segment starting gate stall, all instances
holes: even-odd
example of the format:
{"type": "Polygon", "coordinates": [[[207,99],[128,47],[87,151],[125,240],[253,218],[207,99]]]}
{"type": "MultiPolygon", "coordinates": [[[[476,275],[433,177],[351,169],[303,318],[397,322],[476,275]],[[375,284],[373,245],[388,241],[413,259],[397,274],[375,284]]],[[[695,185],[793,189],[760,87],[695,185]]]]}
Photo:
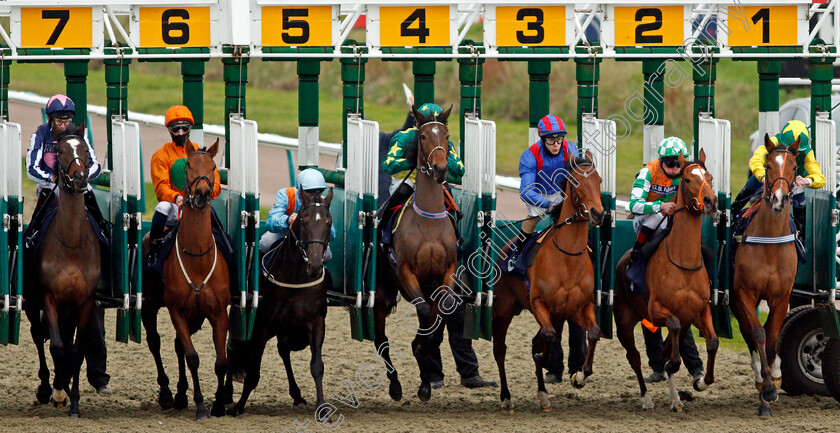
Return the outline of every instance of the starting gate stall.
{"type": "MultiPolygon", "coordinates": [[[[378,205],[379,157],[379,126],[377,122],[362,119],[360,115],[352,113],[347,116],[347,167],[345,179],[343,221],[343,257],[334,257],[331,263],[343,265],[343,296],[334,296],[333,299],[346,302],[350,311],[351,337],[359,341],[368,340],[373,341],[375,337],[373,308],[376,284],[378,240],[377,235],[378,221],[375,217],[378,205]]],[[[342,275],[333,269],[332,276],[342,275]]],[[[336,213],[332,213],[335,225],[336,213]]]]}
{"type": "Polygon", "coordinates": [[[581,132],[581,153],[590,150],[594,158],[595,167],[602,179],[601,188],[601,200],[604,207],[604,219],[601,228],[590,227],[590,242],[598,252],[593,263],[595,274],[595,301],[597,322],[601,330],[601,335],[605,338],[611,339],[613,335],[612,319],[613,311],[615,268],[618,261],[626,248],[631,248],[633,244],[625,245],[628,241],[632,242],[632,236],[620,238],[616,236],[616,225],[630,223],[629,228],[632,234],[632,221],[616,221],[616,161],[617,157],[616,136],[616,123],[611,120],[599,119],[589,112],[582,115],[581,132]]]}
{"type": "Polygon", "coordinates": [[[229,167],[227,171],[227,190],[226,199],[216,201],[222,208],[224,223],[231,237],[234,255],[230,273],[232,292],[240,295],[232,297],[230,315],[230,337],[242,341],[250,340],[259,302],[259,230],[260,211],[259,207],[258,132],[257,122],[244,119],[240,113],[231,113],[229,120],[230,154],[229,167]]]}
{"type": "Polygon", "coordinates": [[[699,149],[705,151],[707,168],[713,177],[712,188],[718,196],[718,213],[714,218],[703,217],[703,244],[716,253],[709,277],[711,281],[711,299],[713,323],[718,336],[724,338],[732,338],[731,315],[729,308],[731,281],[731,229],[730,220],[731,194],[730,179],[731,167],[730,160],[731,126],[728,120],[714,118],[708,113],[702,111],[699,115],[699,134],[698,141],[699,149]]]}
{"type": "Polygon", "coordinates": [[[2,296],[0,315],[0,345],[19,344],[20,322],[22,311],[22,286],[20,276],[22,272],[22,261],[20,257],[22,241],[23,223],[22,211],[23,207],[23,200],[21,188],[21,126],[2,119],[0,123],[0,200],[0,213],[3,219],[3,229],[0,233],[0,252],[4,252],[0,261],[0,296],[2,296]]]}
{"type": "Polygon", "coordinates": [[[480,119],[473,113],[469,113],[464,121],[465,141],[463,156],[465,171],[460,189],[453,191],[463,216],[459,224],[460,235],[463,240],[460,248],[463,255],[456,273],[456,282],[460,290],[459,296],[469,298],[474,294],[474,303],[467,304],[464,328],[464,337],[475,339],[482,338],[489,341],[492,337],[492,326],[493,286],[500,276],[496,263],[497,253],[493,244],[498,241],[494,224],[496,205],[496,122],[480,119]]]}

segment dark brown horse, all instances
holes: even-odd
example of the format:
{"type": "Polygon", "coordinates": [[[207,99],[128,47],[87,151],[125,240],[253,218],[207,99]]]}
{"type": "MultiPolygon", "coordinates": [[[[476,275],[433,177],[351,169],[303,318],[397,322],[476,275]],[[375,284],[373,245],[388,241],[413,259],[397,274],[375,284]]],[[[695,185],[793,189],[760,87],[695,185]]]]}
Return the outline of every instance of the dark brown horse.
{"type": "MultiPolygon", "coordinates": [[[[142,311],[142,319],[147,335],[147,341],[156,363],[160,388],[158,401],[162,408],[184,409],[188,406],[186,392],[188,388],[185,365],[190,369],[194,385],[194,400],[196,404],[196,419],[206,419],[208,415],[200,388],[198,374],[199,358],[190,337],[198,330],[207,318],[211,323],[216,354],[215,371],[219,383],[211,411],[212,416],[225,416],[225,409],[223,395],[223,387],[228,365],[225,343],[228,327],[227,307],[230,303],[228,267],[214,240],[211,227],[211,195],[214,188],[214,172],[216,165],[213,159],[218,149],[218,139],[211,147],[195,150],[188,144],[187,149],[185,199],[175,244],[164,265],[162,282],[151,272],[144,272],[144,305],[142,311]],[[176,332],[175,348],[179,363],[179,378],[174,402],[168,386],[169,380],[165,373],[160,354],[160,336],[157,330],[157,313],[162,306],[167,307],[176,332]]],[[[148,252],[148,235],[144,241],[144,247],[148,252]]]]}
{"type": "Polygon", "coordinates": [[[718,342],[713,326],[709,301],[710,297],[710,284],[701,253],[701,226],[703,214],[711,215],[716,212],[717,198],[711,187],[713,178],[705,168],[705,152],[701,149],[699,161],[687,162],[681,154],[679,160],[681,167],[679,188],[676,195],[676,210],[673,217],[670,235],[665,238],[647,262],[646,279],[649,291],[649,301],[644,296],[630,294],[626,271],[629,256],[629,252],[622,257],[616,268],[616,278],[614,312],[618,336],[639,383],[643,410],[653,409],[653,401],[647,390],[641,370],[641,359],[634,340],[634,327],[645,318],[655,325],[667,327],[669,334],[663,349],[666,370],[669,379],[671,410],[682,411],[682,404],[676,388],[674,376],[680,367],[679,343],[689,331],[692,324],[697,326],[706,341],[708,354],[707,371],[704,378],[695,380],[693,386],[698,391],[704,390],[714,382],[714,365],[718,342]]]}
{"type": "Polygon", "coordinates": [[[401,400],[402,388],[390,358],[390,348],[385,331],[386,316],[396,305],[397,290],[417,308],[420,324],[417,335],[412,343],[412,350],[420,367],[421,384],[416,395],[423,401],[428,401],[431,396],[430,380],[425,367],[429,357],[429,351],[439,347],[443,337],[443,319],[438,305],[440,300],[452,296],[457,257],[457,240],[453,225],[445,211],[442,184],[446,179],[448,172],[447,158],[449,154],[449,133],[446,123],[451,111],[451,107],[438,116],[425,116],[414,109],[414,115],[417,122],[417,172],[415,192],[402,215],[401,221],[393,237],[392,248],[396,258],[396,273],[384,254],[379,254],[376,295],[374,308],[375,334],[375,344],[378,352],[389,366],[387,375],[390,381],[389,395],[395,400],[401,400]]]}
{"type": "MultiPolygon", "coordinates": [[[[246,346],[247,364],[243,391],[239,402],[228,410],[228,414],[234,416],[243,413],[248,398],[259,382],[261,363],[266,344],[271,337],[278,337],[277,348],[285,366],[289,384],[289,392],[296,406],[307,404],[295,380],[290,359],[290,352],[304,350],[308,345],[311,350],[310,370],[316,385],[316,409],[324,402],[322,382],[324,367],[322,359],[322,349],[325,333],[325,319],[327,312],[327,290],[329,285],[323,260],[331,235],[332,219],[329,208],[334,193],[331,188],[326,198],[322,198],[319,192],[311,194],[300,189],[301,210],[289,229],[289,235],[275,248],[279,250],[265,257],[270,261],[261,267],[260,292],[262,299],[258,308],[251,341],[246,346]]],[[[235,359],[234,353],[231,349],[231,358],[235,359]]]]}
{"type": "Polygon", "coordinates": [[[532,341],[532,352],[535,363],[538,388],[538,399],[543,410],[550,410],[550,404],[544,381],[543,370],[547,365],[550,356],[558,356],[549,352],[556,335],[555,327],[560,328],[565,320],[572,320],[586,330],[589,344],[582,372],[576,372],[571,383],[578,388],[583,387],[591,374],[595,348],[600,335],[600,330],[596,323],[594,296],[594,270],[588,251],[587,242],[589,231],[589,223],[598,226],[602,223],[604,215],[600,194],[601,178],[592,163],[592,154],[587,151],[586,158],[571,157],[565,164],[570,170],[565,191],[565,200],[559,209],[554,209],[555,223],[546,234],[532,266],[527,270],[531,287],[527,289],[525,282],[504,272],[494,289],[495,296],[493,314],[493,349],[500,375],[502,408],[512,412],[513,406],[505,372],[506,334],[512,319],[524,309],[530,310],[541,327],[532,341]]]}
{"type": "Polygon", "coordinates": [[[781,382],[780,362],[776,352],[777,338],[787,311],[797,269],[797,256],[790,228],[790,208],[793,185],[796,174],[799,139],[790,147],[776,146],[765,135],[765,146],[768,152],[766,159],[766,170],[762,200],[751,223],[744,234],[745,243],[740,244],[735,254],[732,311],[738,320],[742,334],[751,354],[756,386],[760,394],[758,416],[771,416],[770,402],[778,400],[777,389],[781,382]],[[757,317],[756,308],[760,300],[765,300],[770,308],[769,315],[763,328],[757,317]],[[785,243],[753,243],[748,241],[750,237],[774,238],[785,243]]]}
{"type": "Polygon", "coordinates": [[[44,233],[37,257],[33,257],[35,277],[26,279],[27,306],[26,313],[31,325],[31,334],[37,348],[40,362],[39,375],[41,382],[36,396],[41,403],[51,400],[57,408],[66,405],[68,392],[70,401],[69,417],[79,417],[79,375],[85,349],[85,340],[82,336],[91,322],[91,315],[95,313],[95,289],[100,276],[101,264],[99,241],[86,215],[84,193],[88,187],[89,157],[85,140],[85,127],[70,124],[65,132],[57,136],[57,159],[58,207],[52,222],[44,233]],[[52,394],[50,398],[49,374],[44,353],[44,333],[39,310],[44,312],[55,370],[52,394]]]}

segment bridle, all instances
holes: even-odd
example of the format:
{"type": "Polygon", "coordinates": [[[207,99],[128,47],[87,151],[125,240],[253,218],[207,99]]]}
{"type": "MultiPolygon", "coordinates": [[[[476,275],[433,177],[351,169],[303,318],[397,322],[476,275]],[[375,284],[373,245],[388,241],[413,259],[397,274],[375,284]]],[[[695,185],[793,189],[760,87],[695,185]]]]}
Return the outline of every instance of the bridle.
{"type": "MultiPolygon", "coordinates": [[[[61,182],[60,185],[63,189],[76,191],[77,192],[81,192],[86,190],[86,188],[79,189],[73,184],[73,180],[69,174],[69,170],[73,163],[77,161],[84,169],[85,178],[88,178],[89,167],[87,163],[78,156],[72,159],[66,166],[60,162],[60,158],[57,162],[59,169],[59,178],[61,182]]],[[[83,137],[73,134],[69,134],[62,137],[61,142],[71,138],[75,138],[84,143],[85,142],[83,137]]]]}
{"type": "MultiPolygon", "coordinates": [[[[704,187],[707,183],[705,176],[702,176],[702,183],[698,191],[697,196],[689,196],[690,200],[686,198],[687,191],[687,187],[684,187],[684,182],[680,182],[679,190],[685,204],[674,212],[675,213],[685,209],[695,215],[703,213],[705,207],[700,197],[704,187]]],[[[688,165],[683,168],[681,175],[691,167],[696,166],[704,170],[706,169],[699,163],[695,162],[688,165]]]]}
{"type": "MultiPolygon", "coordinates": [[[[764,185],[764,193],[761,198],[768,201],[772,199],[771,191],[775,185],[779,180],[783,180],[787,184],[789,191],[784,197],[786,197],[790,200],[794,195],[792,182],[783,176],[779,176],[769,183],[767,182],[768,178],[765,174],[764,185]]],[[[773,153],[782,152],[795,156],[797,156],[788,148],[777,148],[772,150],[768,153],[766,158],[769,159],[773,153]]],[[[787,159],[785,156],[781,169],[781,173],[784,174],[787,159]]],[[[794,164],[794,172],[796,169],[796,164],[794,164]]],[[[765,164],[765,171],[767,167],[765,164]]]]}
{"type": "MultiPolygon", "coordinates": [[[[440,145],[439,144],[431,150],[428,154],[424,154],[422,147],[420,145],[418,139],[418,152],[421,156],[422,160],[419,171],[427,175],[432,175],[433,169],[430,160],[433,154],[438,150],[442,151],[446,154],[448,154],[448,150],[440,145]]],[[[446,124],[435,120],[424,123],[418,127],[418,130],[423,127],[427,125],[437,124],[442,126],[446,129],[446,124]]],[[[448,139],[447,141],[447,148],[448,146],[448,139]]]]}
{"type": "MultiPolygon", "coordinates": [[[[300,249],[304,260],[307,264],[309,262],[307,252],[306,250],[310,244],[320,244],[324,246],[325,253],[329,243],[319,239],[306,240],[301,237],[299,239],[296,231],[291,229],[289,231],[293,239],[295,246],[300,249]]],[[[300,221],[307,210],[311,208],[316,208],[325,207],[325,203],[315,202],[303,206],[298,215],[296,222],[300,221]]]]}
{"type": "MultiPolygon", "coordinates": [[[[194,196],[190,193],[201,179],[202,180],[206,181],[211,191],[215,188],[215,182],[206,176],[199,176],[188,182],[185,186],[185,192],[184,203],[189,207],[198,210],[204,209],[209,203],[209,200],[200,206],[196,205],[194,196]]],[[[210,155],[206,150],[196,150],[191,153],[194,154],[199,154],[210,155]]],[[[189,167],[186,163],[185,166],[185,179],[189,179],[188,173],[189,167]]]]}
{"type": "MultiPolygon", "coordinates": [[[[570,199],[573,199],[577,207],[577,211],[565,220],[554,225],[552,229],[557,229],[569,224],[588,222],[589,220],[589,208],[580,199],[575,182],[579,185],[580,183],[573,176],[569,176],[566,182],[572,182],[569,189],[570,191],[570,199]]],[[[557,244],[556,239],[552,236],[552,241],[556,249],[562,253],[571,256],[579,256],[588,250],[588,245],[585,244],[582,250],[577,252],[570,252],[563,249],[557,244]]]]}

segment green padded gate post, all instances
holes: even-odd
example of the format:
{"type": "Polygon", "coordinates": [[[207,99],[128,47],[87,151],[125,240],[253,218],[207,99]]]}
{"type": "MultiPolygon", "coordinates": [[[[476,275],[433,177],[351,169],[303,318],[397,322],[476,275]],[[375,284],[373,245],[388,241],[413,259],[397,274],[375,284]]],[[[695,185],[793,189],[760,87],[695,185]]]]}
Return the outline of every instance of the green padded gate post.
{"type": "Polygon", "coordinates": [[[78,124],[85,121],[87,114],[87,88],[86,84],[88,73],[88,60],[73,60],[64,63],[64,72],[66,79],[66,93],[74,102],[76,109],[75,116],[72,122],[78,124]]]}
{"type": "MultiPolygon", "coordinates": [[[[769,116],[775,116],[773,120],[772,131],[766,131],[773,135],[779,131],[774,130],[779,127],[778,123],[779,101],[779,78],[781,70],[781,61],[777,60],[758,60],[757,66],[759,77],[759,130],[761,131],[768,128],[769,116]]],[[[763,135],[760,138],[763,143],[763,135]]]]}
{"type": "Polygon", "coordinates": [[[701,112],[710,113],[711,117],[715,117],[715,108],[714,99],[716,75],[716,63],[720,60],[714,57],[710,63],[709,59],[703,59],[703,61],[695,63],[692,69],[693,73],[694,89],[693,116],[693,141],[692,143],[693,153],[692,157],[696,159],[699,153],[699,115],[701,112]]]}
{"type": "Polygon", "coordinates": [[[549,80],[551,69],[551,62],[547,60],[528,60],[529,87],[529,124],[530,130],[535,132],[529,135],[529,143],[534,140],[531,135],[536,138],[536,131],[539,120],[544,116],[549,113],[549,91],[550,89],[549,80]]]}
{"type": "Polygon", "coordinates": [[[816,143],[816,113],[819,111],[825,111],[830,112],[832,107],[831,100],[831,81],[833,77],[833,65],[834,57],[828,56],[823,58],[809,57],[811,88],[811,108],[810,119],[812,143],[816,143]]]}
{"type": "Polygon", "coordinates": [[[643,60],[642,65],[644,78],[643,93],[645,135],[643,152],[651,152],[650,154],[642,153],[647,157],[644,162],[654,159],[655,155],[650,149],[659,143],[650,143],[656,139],[664,137],[664,132],[661,134],[663,137],[659,137],[659,133],[653,131],[664,131],[665,105],[664,96],[664,60],[643,60]],[[651,138],[647,137],[650,133],[654,136],[651,138]]]}
{"type": "MultiPolygon", "coordinates": [[[[346,167],[347,163],[347,115],[350,113],[357,113],[364,116],[364,97],[365,65],[369,60],[365,57],[340,58],[340,71],[342,83],[343,102],[342,103],[342,166],[346,167]]],[[[342,53],[355,53],[366,54],[369,50],[364,46],[359,46],[355,40],[347,40],[341,49],[342,53]]]]}
{"type": "Polygon", "coordinates": [[[104,59],[105,70],[106,92],[106,108],[107,154],[105,159],[107,168],[111,169],[113,165],[111,161],[112,151],[112,128],[110,120],[113,115],[120,115],[127,119],[128,105],[127,96],[128,92],[127,85],[129,81],[129,65],[132,59],[104,59]]]}
{"type": "MultiPolygon", "coordinates": [[[[469,58],[458,58],[460,89],[460,117],[459,122],[460,132],[458,153],[463,156],[464,152],[465,134],[465,113],[474,113],[479,118],[481,118],[481,84],[483,77],[483,64],[486,60],[477,56],[469,58]]],[[[468,40],[463,42],[458,52],[470,54],[472,49],[477,54],[485,51],[483,46],[475,46],[473,41],[468,40]]]]}
{"type": "MultiPolygon", "coordinates": [[[[0,311],[0,344],[7,345],[12,339],[14,344],[18,343],[12,336],[16,327],[19,331],[19,323],[20,313],[11,305],[15,300],[17,293],[10,290],[10,281],[13,277],[15,270],[5,264],[0,267],[0,297],[4,297],[8,295],[9,308],[8,312],[0,311]],[[17,325],[14,324],[17,319],[17,325]]],[[[10,80],[9,75],[11,61],[0,61],[0,115],[4,119],[8,119],[8,88],[10,80]]],[[[0,251],[10,251],[9,247],[12,242],[13,231],[9,230],[0,234],[0,251]]],[[[11,215],[9,203],[2,197],[0,197],[0,214],[7,215],[11,215]]]]}
{"type": "MultiPolygon", "coordinates": [[[[8,119],[8,94],[10,79],[10,66],[13,61],[3,60],[0,63],[0,114],[3,118],[8,119]]],[[[7,48],[0,47],[0,50],[4,50],[7,48]]]]}
{"type": "Polygon", "coordinates": [[[426,103],[434,103],[435,95],[435,87],[434,80],[436,68],[436,64],[434,60],[415,60],[411,63],[414,76],[414,91],[415,107],[419,107],[426,103]]]}
{"type": "MultiPolygon", "coordinates": [[[[203,79],[205,72],[205,64],[207,60],[203,59],[185,60],[181,62],[181,71],[183,80],[182,99],[183,104],[190,110],[193,116],[195,123],[190,134],[190,140],[196,144],[203,145],[203,130],[204,108],[203,98],[204,94],[203,87],[203,79]]],[[[229,160],[227,154],[228,150],[226,146],[226,156],[225,161],[229,160]]]]}
{"type": "Polygon", "coordinates": [[[246,86],[248,78],[248,70],[247,68],[250,58],[242,55],[229,58],[222,58],[223,68],[223,76],[225,84],[225,113],[224,117],[225,127],[225,155],[226,161],[229,161],[230,123],[229,115],[232,113],[239,113],[246,118],[246,86]]]}
{"type": "MultiPolygon", "coordinates": [[[[307,60],[297,60],[297,72],[299,79],[298,102],[298,119],[299,127],[306,128],[319,128],[319,90],[320,60],[305,59],[307,60]]],[[[308,167],[299,165],[300,171],[308,167]]]]}
{"type": "Polygon", "coordinates": [[[598,84],[600,77],[600,65],[602,59],[594,57],[588,58],[575,58],[577,89],[577,103],[576,120],[578,127],[576,141],[578,143],[582,143],[582,119],[584,113],[591,113],[598,117],[598,84]]]}

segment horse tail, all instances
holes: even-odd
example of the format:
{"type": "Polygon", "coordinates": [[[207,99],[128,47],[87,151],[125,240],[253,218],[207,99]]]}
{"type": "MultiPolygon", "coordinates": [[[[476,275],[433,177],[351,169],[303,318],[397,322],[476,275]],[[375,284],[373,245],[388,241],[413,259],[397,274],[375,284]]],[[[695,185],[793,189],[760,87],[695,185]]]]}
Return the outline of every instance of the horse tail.
{"type": "Polygon", "coordinates": [[[227,355],[229,363],[228,367],[233,380],[237,382],[243,383],[248,362],[249,342],[245,341],[236,340],[232,338],[228,338],[227,345],[227,355]]]}

